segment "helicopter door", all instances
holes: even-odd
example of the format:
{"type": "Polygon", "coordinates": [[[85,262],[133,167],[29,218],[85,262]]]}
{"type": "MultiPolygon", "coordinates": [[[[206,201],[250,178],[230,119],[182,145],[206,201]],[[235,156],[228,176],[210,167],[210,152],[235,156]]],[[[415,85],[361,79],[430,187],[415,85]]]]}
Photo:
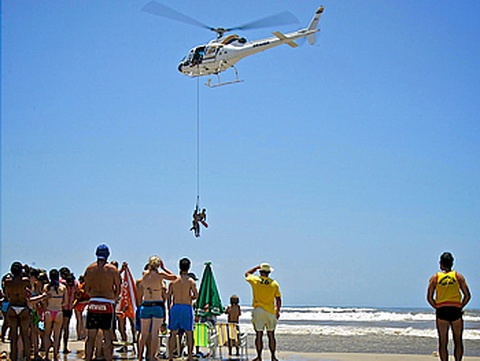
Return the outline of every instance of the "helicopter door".
{"type": "Polygon", "coordinates": [[[219,47],[215,45],[211,45],[213,46],[207,46],[205,49],[204,60],[207,61],[211,60],[215,58],[217,53],[219,49],[219,47]]]}

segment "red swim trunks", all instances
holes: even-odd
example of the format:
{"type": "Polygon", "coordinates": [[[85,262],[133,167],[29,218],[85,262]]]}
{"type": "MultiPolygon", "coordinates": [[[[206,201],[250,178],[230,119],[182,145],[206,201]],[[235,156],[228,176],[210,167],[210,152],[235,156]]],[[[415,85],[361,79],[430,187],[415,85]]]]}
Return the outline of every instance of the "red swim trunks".
{"type": "Polygon", "coordinates": [[[93,300],[91,300],[88,304],[86,324],[86,329],[93,329],[112,330],[114,325],[114,313],[115,311],[113,303],[93,300]]]}

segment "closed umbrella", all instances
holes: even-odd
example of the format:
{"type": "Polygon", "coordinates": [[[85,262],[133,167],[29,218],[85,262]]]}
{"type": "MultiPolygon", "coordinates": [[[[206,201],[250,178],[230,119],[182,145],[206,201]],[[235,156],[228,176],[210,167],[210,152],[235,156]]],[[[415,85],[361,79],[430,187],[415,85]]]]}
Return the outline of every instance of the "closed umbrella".
{"type": "Polygon", "coordinates": [[[222,305],[220,294],[216,284],[211,266],[211,262],[206,262],[201,281],[198,298],[195,304],[195,312],[197,316],[204,317],[209,317],[216,316],[220,315],[224,313],[224,309],[222,305]]]}

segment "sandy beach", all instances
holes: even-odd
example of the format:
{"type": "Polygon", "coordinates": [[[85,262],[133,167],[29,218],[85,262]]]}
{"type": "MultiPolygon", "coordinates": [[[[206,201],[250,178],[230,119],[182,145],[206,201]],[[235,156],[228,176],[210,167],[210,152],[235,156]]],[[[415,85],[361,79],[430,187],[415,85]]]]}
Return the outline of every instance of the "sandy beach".
{"type": "MultiPolygon", "coordinates": [[[[292,352],[279,350],[277,356],[281,361],[373,361],[371,360],[379,361],[433,361],[439,359],[434,355],[395,354],[355,353],[314,353],[292,352]]],[[[84,354],[83,350],[84,344],[82,341],[70,341],[69,346],[72,352],[68,355],[60,354],[60,358],[64,361],[71,360],[81,360],[84,354]]],[[[128,353],[119,353],[117,348],[114,353],[114,360],[136,360],[136,356],[131,348],[128,353]]],[[[239,361],[250,360],[254,358],[254,350],[249,348],[249,358],[233,358],[223,357],[222,360],[231,360],[239,361]]],[[[9,350],[9,343],[0,343],[0,351],[4,356],[9,350]]],[[[464,361],[480,361],[480,357],[464,357],[464,361]]],[[[264,360],[270,360],[268,351],[264,351],[264,360]]],[[[177,359],[182,361],[182,358],[177,359]]],[[[208,358],[203,359],[208,360],[208,358]]]]}
{"type": "MultiPolygon", "coordinates": [[[[371,354],[349,353],[301,353],[279,352],[279,360],[298,361],[308,361],[312,360],[323,361],[370,361],[374,360],[381,361],[413,361],[440,360],[434,355],[418,355],[386,354],[371,354]]],[[[464,357],[464,360],[469,361],[479,361],[480,357],[464,357]]],[[[268,358],[264,359],[268,361],[268,358]]],[[[452,361],[453,357],[451,357],[452,361]]]]}

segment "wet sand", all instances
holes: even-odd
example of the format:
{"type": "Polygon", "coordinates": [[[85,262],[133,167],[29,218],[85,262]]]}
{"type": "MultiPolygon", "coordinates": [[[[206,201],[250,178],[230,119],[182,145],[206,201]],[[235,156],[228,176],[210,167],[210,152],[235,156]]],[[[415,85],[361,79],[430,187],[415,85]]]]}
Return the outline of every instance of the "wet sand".
{"type": "MultiPolygon", "coordinates": [[[[398,354],[380,354],[340,353],[301,353],[279,352],[278,356],[280,360],[291,361],[366,361],[435,361],[440,359],[434,355],[414,355],[410,354],[406,355],[398,354]]],[[[463,360],[468,361],[480,361],[480,357],[464,357],[463,360]]],[[[453,361],[453,357],[451,355],[451,360],[453,361]]],[[[269,360],[268,356],[265,360],[269,360]]]]}
{"type": "MultiPolygon", "coordinates": [[[[313,353],[291,352],[279,350],[277,356],[282,361],[432,361],[439,360],[438,356],[434,355],[391,354],[353,353],[313,353]]],[[[71,353],[65,355],[60,352],[60,359],[63,361],[82,361],[84,345],[84,341],[70,341],[69,346],[71,353]]],[[[128,347],[128,352],[124,353],[118,352],[119,347],[115,347],[114,356],[114,360],[136,360],[136,356],[132,347],[128,347]]],[[[223,360],[239,361],[252,360],[255,353],[253,349],[249,349],[249,358],[229,358],[224,355],[223,360]]],[[[0,343],[0,352],[5,360],[5,352],[9,352],[9,343],[0,343]]],[[[464,361],[480,361],[480,357],[464,357],[464,361]]],[[[268,351],[264,351],[263,360],[267,361],[271,359],[268,351]]],[[[182,360],[181,357],[176,360],[182,360]]],[[[208,361],[208,358],[203,359],[208,361]]],[[[203,360],[202,358],[197,360],[203,360]]]]}

